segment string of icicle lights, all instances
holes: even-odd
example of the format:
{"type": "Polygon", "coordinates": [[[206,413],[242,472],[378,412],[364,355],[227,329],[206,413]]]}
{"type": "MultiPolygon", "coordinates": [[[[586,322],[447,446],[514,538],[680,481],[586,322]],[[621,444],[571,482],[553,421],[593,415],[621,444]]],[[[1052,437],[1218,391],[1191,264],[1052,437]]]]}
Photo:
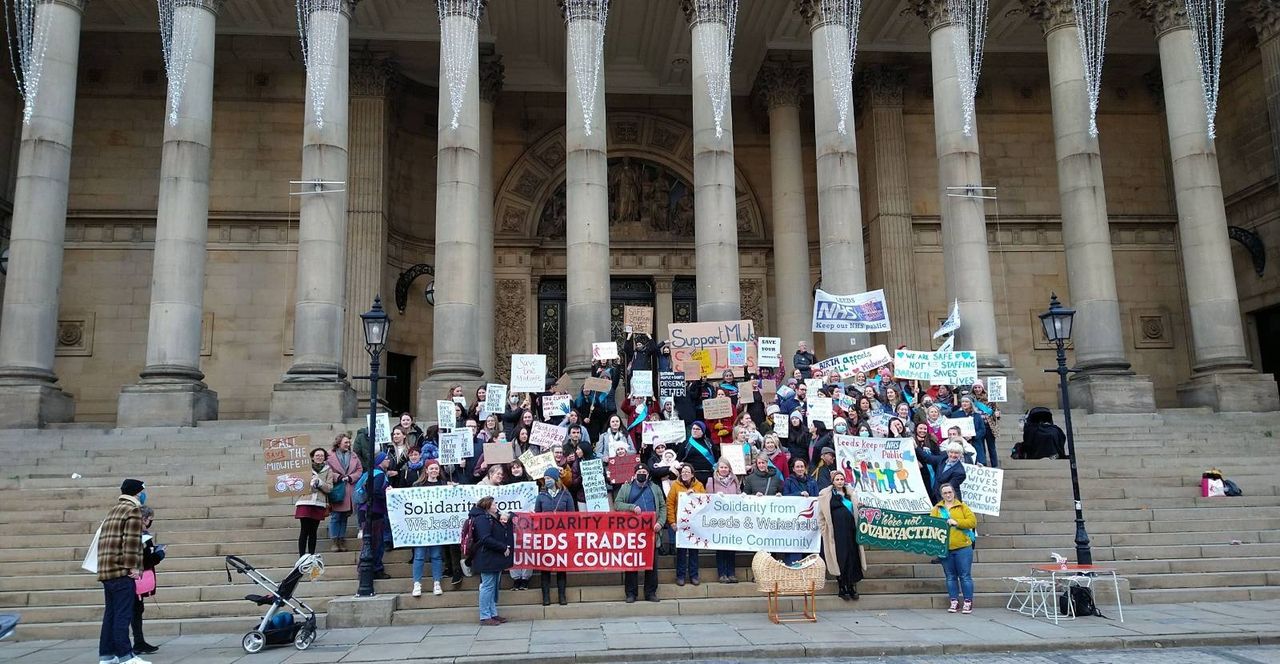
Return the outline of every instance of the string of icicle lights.
{"type": "Polygon", "coordinates": [[[1202,83],[1208,135],[1212,139],[1216,137],[1216,115],[1221,74],[1221,57],[1223,46],[1225,10],[1225,0],[1184,0],[1188,19],[1195,35],[1195,43],[1202,83]]]}
{"type": "Polygon", "coordinates": [[[988,11],[988,0],[947,0],[946,5],[948,13],[952,21],[959,29],[953,30],[953,48],[961,94],[961,99],[963,114],[963,134],[972,137],[975,111],[975,99],[982,65],[984,45],[987,33],[988,11]]]}
{"type": "Polygon", "coordinates": [[[724,39],[707,39],[705,33],[703,39],[697,40],[709,94],[717,138],[723,137],[725,115],[730,111],[731,83],[731,68],[738,10],[738,0],[693,0],[694,23],[723,24],[725,28],[724,39]]]}
{"type": "Polygon", "coordinates": [[[476,56],[476,44],[479,20],[484,0],[437,0],[441,34],[441,66],[444,71],[448,90],[451,113],[450,128],[457,129],[465,100],[465,96],[473,67],[477,67],[476,56]],[[453,17],[463,17],[467,20],[449,20],[453,17]]]}
{"type": "Polygon", "coordinates": [[[610,0],[564,0],[564,11],[567,28],[568,48],[575,79],[577,95],[582,109],[585,134],[590,136],[592,132],[596,97],[601,77],[604,39],[610,0]]]}
{"type": "Polygon", "coordinates": [[[817,20],[822,24],[839,26],[838,32],[827,31],[824,43],[830,75],[832,80],[833,94],[838,121],[837,130],[844,135],[848,135],[849,120],[853,105],[853,76],[862,6],[862,0],[821,0],[817,20]]]}
{"type": "Polygon", "coordinates": [[[23,125],[29,125],[37,98],[49,39],[49,29],[52,18],[50,11],[38,12],[39,0],[4,0],[5,25],[11,64],[18,90],[24,99],[23,112],[23,125]]]}
{"type": "Polygon", "coordinates": [[[317,128],[324,128],[324,112],[334,67],[338,26],[341,19],[342,3],[347,0],[296,0],[297,18],[303,58],[307,73],[307,85],[312,98],[313,120],[317,128]]]}
{"type": "Polygon", "coordinates": [[[167,93],[168,109],[167,119],[170,126],[176,126],[180,106],[187,82],[187,76],[194,48],[196,22],[192,17],[179,21],[177,11],[180,6],[190,6],[190,2],[182,0],[157,0],[162,51],[168,83],[167,93]]]}
{"type": "Polygon", "coordinates": [[[1097,116],[1105,51],[1109,4],[1109,0],[1073,0],[1073,7],[1077,22],[1080,51],[1083,65],[1083,71],[1088,97],[1090,121],[1089,129],[1091,137],[1098,137],[1097,116]]]}

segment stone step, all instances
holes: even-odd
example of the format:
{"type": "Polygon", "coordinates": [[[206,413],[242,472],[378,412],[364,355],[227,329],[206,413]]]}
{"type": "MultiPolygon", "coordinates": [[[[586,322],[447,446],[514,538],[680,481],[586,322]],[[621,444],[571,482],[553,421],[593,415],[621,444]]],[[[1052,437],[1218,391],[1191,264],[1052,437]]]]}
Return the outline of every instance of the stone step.
{"type": "Polygon", "coordinates": [[[1134,590],[1129,592],[1133,604],[1145,604],[1186,603],[1213,601],[1247,601],[1280,599],[1280,586],[1272,585],[1258,585],[1253,586],[1219,587],[1208,588],[1194,587],[1180,587],[1134,590]]]}

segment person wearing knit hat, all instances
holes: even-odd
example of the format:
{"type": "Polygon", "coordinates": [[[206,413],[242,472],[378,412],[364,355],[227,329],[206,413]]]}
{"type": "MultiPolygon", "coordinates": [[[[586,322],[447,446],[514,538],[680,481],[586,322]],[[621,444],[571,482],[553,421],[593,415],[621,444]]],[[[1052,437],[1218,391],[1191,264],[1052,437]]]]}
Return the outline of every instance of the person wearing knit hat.
{"type": "MultiPolygon", "coordinates": [[[[387,453],[381,452],[375,456],[371,487],[367,489],[367,497],[364,503],[358,506],[362,528],[368,530],[371,538],[374,570],[374,578],[382,580],[392,578],[386,573],[383,561],[385,546],[384,533],[388,529],[387,518],[386,492],[388,481],[386,471],[391,463],[387,453]]],[[[362,477],[359,482],[363,485],[369,477],[362,477]]]]}
{"type": "MultiPolygon", "coordinates": [[[[535,512],[572,512],[577,510],[575,499],[569,492],[563,489],[560,483],[561,474],[558,469],[552,468],[545,471],[543,476],[539,481],[541,490],[535,502],[535,512]]],[[[555,575],[559,605],[567,605],[567,572],[557,571],[555,575]]],[[[541,570],[540,575],[541,579],[542,605],[547,607],[551,602],[550,588],[552,572],[548,570],[541,570]]]]}
{"type": "Polygon", "coordinates": [[[99,660],[135,664],[148,664],[135,655],[130,640],[130,628],[133,617],[136,593],[135,580],[140,579],[144,563],[144,552],[142,540],[143,524],[141,508],[146,498],[144,482],[134,479],[127,479],[121,484],[119,497],[98,530],[96,568],[98,580],[103,585],[105,600],[99,647],[99,660]]]}

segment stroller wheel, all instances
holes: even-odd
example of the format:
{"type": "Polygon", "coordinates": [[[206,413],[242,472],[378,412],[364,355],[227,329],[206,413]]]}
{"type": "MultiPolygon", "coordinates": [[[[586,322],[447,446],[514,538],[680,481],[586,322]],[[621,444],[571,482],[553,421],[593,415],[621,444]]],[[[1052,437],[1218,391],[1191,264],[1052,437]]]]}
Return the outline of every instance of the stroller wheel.
{"type": "Polygon", "coordinates": [[[294,644],[295,648],[300,651],[306,650],[314,641],[316,637],[316,632],[314,628],[304,627],[295,635],[294,644]]]}
{"type": "Polygon", "coordinates": [[[250,654],[256,653],[262,650],[266,643],[265,635],[261,632],[256,630],[245,634],[242,640],[242,646],[245,651],[250,654]]]}

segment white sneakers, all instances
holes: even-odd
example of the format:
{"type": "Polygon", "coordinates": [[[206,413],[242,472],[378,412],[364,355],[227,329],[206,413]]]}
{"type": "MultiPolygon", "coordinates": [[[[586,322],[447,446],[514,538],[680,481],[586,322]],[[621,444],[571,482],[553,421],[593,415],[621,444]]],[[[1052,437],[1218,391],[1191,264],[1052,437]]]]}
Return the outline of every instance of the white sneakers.
{"type": "Polygon", "coordinates": [[[112,657],[109,659],[100,659],[99,664],[150,664],[152,663],[135,655],[130,658],[125,660],[121,660],[117,657],[112,657]]]}
{"type": "Polygon", "coordinates": [[[434,582],[433,593],[435,595],[443,595],[442,587],[439,581],[434,582]]]}
{"type": "Polygon", "coordinates": [[[414,582],[412,590],[412,597],[420,597],[422,594],[422,584],[419,582],[414,582]]]}

